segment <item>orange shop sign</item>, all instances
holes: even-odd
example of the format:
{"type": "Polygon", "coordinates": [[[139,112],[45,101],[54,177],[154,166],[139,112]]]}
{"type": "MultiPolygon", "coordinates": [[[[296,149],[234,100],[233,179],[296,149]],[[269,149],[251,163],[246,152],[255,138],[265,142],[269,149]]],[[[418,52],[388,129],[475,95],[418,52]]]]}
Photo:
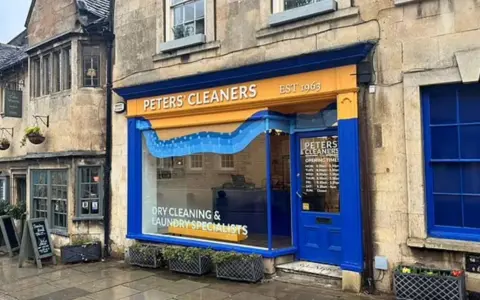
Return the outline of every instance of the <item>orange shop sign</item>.
{"type": "Polygon", "coordinates": [[[198,90],[138,99],[128,101],[127,113],[129,117],[155,115],[173,115],[196,111],[202,111],[211,109],[217,111],[236,109],[243,105],[245,108],[266,107],[291,103],[296,101],[320,99],[324,96],[334,97],[338,93],[356,90],[355,65],[337,68],[272,78],[244,83],[219,87],[210,89],[198,90]]]}

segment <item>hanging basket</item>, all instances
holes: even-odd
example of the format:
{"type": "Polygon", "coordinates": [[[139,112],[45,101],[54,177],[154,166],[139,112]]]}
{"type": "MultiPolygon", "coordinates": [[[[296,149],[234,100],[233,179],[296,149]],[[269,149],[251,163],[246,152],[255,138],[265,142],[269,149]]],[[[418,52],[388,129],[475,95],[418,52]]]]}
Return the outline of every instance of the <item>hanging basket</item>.
{"type": "Polygon", "coordinates": [[[41,144],[45,141],[45,137],[42,135],[38,133],[30,133],[32,134],[28,134],[27,137],[28,139],[31,143],[36,145],[41,144]]]}
{"type": "Polygon", "coordinates": [[[0,143],[0,149],[1,151],[9,149],[10,145],[10,142],[7,141],[5,142],[0,143]]]}

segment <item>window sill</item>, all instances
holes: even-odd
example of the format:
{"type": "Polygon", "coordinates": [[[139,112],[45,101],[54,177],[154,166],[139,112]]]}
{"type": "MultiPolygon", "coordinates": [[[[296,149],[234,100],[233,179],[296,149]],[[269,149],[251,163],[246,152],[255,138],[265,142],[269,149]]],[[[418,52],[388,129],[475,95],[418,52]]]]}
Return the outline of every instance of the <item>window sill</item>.
{"type": "Polygon", "coordinates": [[[64,231],[65,230],[55,229],[50,229],[50,233],[56,235],[64,237],[69,237],[68,232],[64,231]]]}
{"type": "Polygon", "coordinates": [[[180,49],[198,45],[201,44],[205,44],[206,40],[206,36],[203,34],[198,34],[190,36],[162,43],[160,46],[160,51],[163,52],[171,52],[180,49]]]}
{"type": "Polygon", "coordinates": [[[76,217],[72,218],[73,223],[74,222],[91,221],[103,221],[104,217],[102,216],[93,216],[87,217],[89,216],[86,216],[82,217],[76,217]]]}
{"type": "Polygon", "coordinates": [[[194,46],[187,48],[178,49],[178,50],[167,53],[160,53],[153,56],[153,60],[154,62],[158,62],[167,60],[181,56],[186,55],[213,50],[220,48],[220,42],[216,41],[212,41],[214,42],[210,42],[194,46]]]}
{"type": "Polygon", "coordinates": [[[269,21],[269,26],[276,26],[292,22],[303,19],[309,18],[317,15],[322,14],[328,13],[336,10],[336,0],[324,0],[322,1],[307,5],[277,13],[270,16],[269,21]]]}
{"type": "Polygon", "coordinates": [[[417,2],[419,2],[419,0],[394,0],[394,4],[397,5],[401,5],[417,2]]]}
{"type": "Polygon", "coordinates": [[[359,16],[359,11],[358,7],[350,7],[344,9],[338,10],[333,12],[310,18],[302,20],[298,20],[294,22],[284,24],[277,26],[268,27],[257,31],[256,38],[264,38],[294,30],[301,29],[306,27],[325,23],[335,21],[346,18],[359,16]]]}
{"type": "Polygon", "coordinates": [[[461,252],[480,253],[480,242],[464,241],[447,239],[435,238],[428,238],[424,239],[418,238],[407,238],[407,246],[414,248],[421,248],[441,250],[447,250],[452,251],[461,252]]]}

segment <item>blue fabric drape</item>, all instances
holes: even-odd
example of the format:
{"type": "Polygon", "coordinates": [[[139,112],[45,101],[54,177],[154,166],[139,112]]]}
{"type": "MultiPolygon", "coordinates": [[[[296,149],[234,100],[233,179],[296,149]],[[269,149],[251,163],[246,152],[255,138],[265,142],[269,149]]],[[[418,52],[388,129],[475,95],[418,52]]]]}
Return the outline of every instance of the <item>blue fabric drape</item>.
{"type": "Polygon", "coordinates": [[[238,127],[235,131],[227,133],[213,132],[200,132],[180,137],[167,140],[163,140],[159,139],[157,132],[152,129],[149,121],[141,120],[137,120],[137,129],[142,130],[144,135],[149,152],[154,156],[159,158],[183,156],[201,153],[234,154],[243,150],[259,135],[273,129],[282,131],[289,132],[290,128],[290,120],[282,115],[266,111],[256,114],[238,127]]]}

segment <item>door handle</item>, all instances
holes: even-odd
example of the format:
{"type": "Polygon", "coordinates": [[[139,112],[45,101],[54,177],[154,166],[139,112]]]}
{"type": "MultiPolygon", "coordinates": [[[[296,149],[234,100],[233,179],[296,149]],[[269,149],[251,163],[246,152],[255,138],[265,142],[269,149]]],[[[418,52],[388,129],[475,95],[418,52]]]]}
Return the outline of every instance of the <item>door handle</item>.
{"type": "Polygon", "coordinates": [[[301,200],[303,197],[297,190],[296,194],[301,200]]]}

